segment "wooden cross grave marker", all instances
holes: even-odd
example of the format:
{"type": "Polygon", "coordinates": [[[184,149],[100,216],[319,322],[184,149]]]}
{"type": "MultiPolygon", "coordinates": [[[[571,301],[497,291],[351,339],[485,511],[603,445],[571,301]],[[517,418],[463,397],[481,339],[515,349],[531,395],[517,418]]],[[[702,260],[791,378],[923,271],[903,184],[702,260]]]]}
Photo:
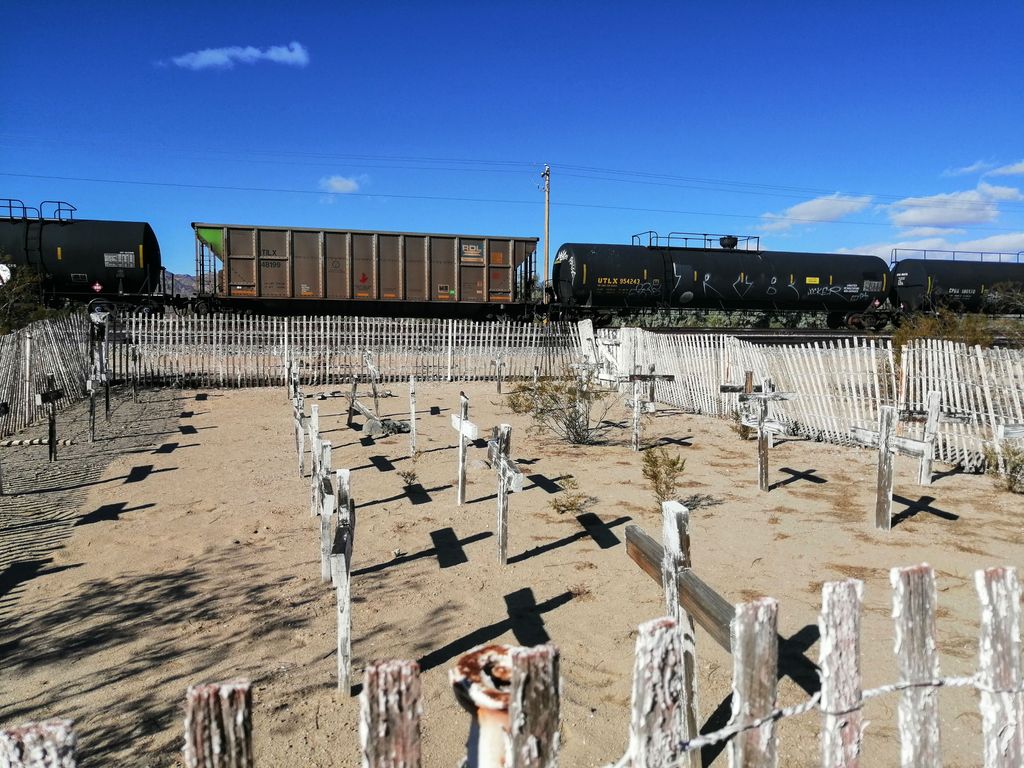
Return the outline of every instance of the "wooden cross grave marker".
{"type": "Polygon", "coordinates": [[[479,431],[478,426],[468,420],[469,398],[460,390],[460,409],[458,415],[451,414],[451,425],[458,435],[458,471],[457,494],[457,505],[462,506],[465,500],[466,470],[466,439],[475,440],[479,438],[479,431]]]}
{"type": "Polygon", "coordinates": [[[505,364],[505,353],[499,352],[494,359],[491,360],[491,366],[495,368],[496,380],[496,390],[497,394],[502,394],[502,381],[505,364]]]}
{"type": "Polygon", "coordinates": [[[47,411],[48,421],[48,455],[50,463],[56,461],[57,457],[56,416],[56,404],[58,400],[64,397],[64,392],[56,387],[54,376],[47,376],[47,390],[36,394],[35,401],[37,406],[49,405],[47,411]]]}
{"type": "Polygon", "coordinates": [[[377,387],[378,374],[367,358],[366,363],[371,372],[372,395],[374,399],[375,409],[372,411],[365,405],[358,400],[358,390],[359,374],[353,375],[351,392],[346,396],[350,399],[346,426],[353,427],[353,415],[357,412],[367,420],[362,429],[370,438],[383,437],[411,431],[410,423],[403,421],[379,417],[379,398],[381,394],[377,387]]]}
{"type": "Polygon", "coordinates": [[[524,476],[522,471],[510,457],[511,445],[511,425],[503,424],[493,428],[491,438],[488,442],[488,461],[497,474],[497,530],[498,560],[501,565],[507,565],[508,511],[508,493],[522,491],[524,476]]]}
{"type": "Polygon", "coordinates": [[[758,482],[760,490],[767,492],[771,489],[768,480],[768,449],[771,435],[784,433],[786,429],[782,423],[768,418],[768,406],[770,402],[789,400],[793,395],[787,393],[771,392],[770,387],[766,384],[761,387],[761,392],[744,393],[739,395],[740,402],[753,402],[758,404],[758,408],[756,418],[741,417],[742,424],[756,428],[758,437],[758,482]]]}
{"type": "Polygon", "coordinates": [[[878,447],[878,464],[875,515],[875,527],[882,530],[890,530],[892,522],[892,506],[894,463],[894,457],[897,453],[921,459],[919,481],[930,480],[934,432],[930,439],[918,440],[896,436],[896,430],[898,421],[896,408],[892,406],[881,406],[878,432],[858,427],[851,427],[851,435],[855,441],[865,445],[878,447]]]}
{"type": "Polygon", "coordinates": [[[651,364],[648,375],[636,373],[622,378],[626,381],[632,382],[632,400],[626,403],[627,407],[632,407],[632,451],[639,451],[641,446],[641,413],[652,414],[656,412],[655,385],[657,381],[674,381],[674,375],[668,374],[654,374],[655,366],[651,364]],[[644,382],[650,383],[644,398],[642,391],[644,382]]]}

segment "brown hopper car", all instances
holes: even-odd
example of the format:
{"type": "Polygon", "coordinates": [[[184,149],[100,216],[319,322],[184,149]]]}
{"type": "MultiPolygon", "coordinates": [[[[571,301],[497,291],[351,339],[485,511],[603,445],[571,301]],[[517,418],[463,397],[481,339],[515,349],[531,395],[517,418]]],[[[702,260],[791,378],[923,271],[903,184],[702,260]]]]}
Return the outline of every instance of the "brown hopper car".
{"type": "Polygon", "coordinates": [[[525,314],[535,275],[534,259],[538,238],[484,235],[466,235],[272,227],[225,224],[192,223],[196,236],[197,313],[228,309],[279,314],[353,313],[401,316],[497,317],[525,314]]]}

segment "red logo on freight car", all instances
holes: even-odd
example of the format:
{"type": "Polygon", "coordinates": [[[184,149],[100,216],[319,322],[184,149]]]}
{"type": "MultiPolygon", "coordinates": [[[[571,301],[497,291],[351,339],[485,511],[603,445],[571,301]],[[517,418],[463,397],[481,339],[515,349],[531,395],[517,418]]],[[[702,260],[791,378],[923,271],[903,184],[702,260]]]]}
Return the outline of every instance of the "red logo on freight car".
{"type": "Polygon", "coordinates": [[[102,284],[97,281],[91,286],[92,290],[97,293],[102,292],[103,288],[102,284]]]}
{"type": "Polygon", "coordinates": [[[360,278],[359,280],[360,284],[364,284],[368,281],[368,277],[366,273],[362,273],[360,278]]]}

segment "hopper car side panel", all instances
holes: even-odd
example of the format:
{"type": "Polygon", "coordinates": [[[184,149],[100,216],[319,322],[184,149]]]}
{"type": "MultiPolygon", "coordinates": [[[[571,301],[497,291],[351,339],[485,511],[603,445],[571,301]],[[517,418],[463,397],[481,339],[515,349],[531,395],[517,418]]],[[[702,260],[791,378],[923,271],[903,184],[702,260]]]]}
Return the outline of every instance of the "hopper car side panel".
{"type": "Polygon", "coordinates": [[[207,291],[199,298],[212,304],[275,312],[358,311],[413,316],[417,314],[488,315],[517,308],[523,309],[538,239],[529,238],[344,230],[318,230],[194,223],[197,241],[197,270],[207,291]],[[459,305],[449,310],[440,306],[459,305]],[[321,305],[314,309],[311,300],[321,305]]]}

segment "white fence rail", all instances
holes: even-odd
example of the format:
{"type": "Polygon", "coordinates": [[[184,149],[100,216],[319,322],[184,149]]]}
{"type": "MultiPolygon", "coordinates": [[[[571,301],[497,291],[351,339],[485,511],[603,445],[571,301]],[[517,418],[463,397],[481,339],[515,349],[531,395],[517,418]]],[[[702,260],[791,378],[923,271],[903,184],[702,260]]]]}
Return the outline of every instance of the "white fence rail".
{"type": "Polygon", "coordinates": [[[555,375],[577,358],[578,341],[575,326],[567,323],[535,324],[489,323],[461,320],[364,318],[356,317],[304,317],[213,316],[201,318],[183,317],[137,317],[126,320],[126,327],[140,354],[142,383],[182,382],[206,386],[253,386],[284,385],[289,360],[305,385],[339,384],[363,369],[363,353],[369,350],[385,381],[407,380],[411,374],[420,380],[481,380],[495,377],[495,360],[502,355],[504,378],[531,377],[536,366],[542,375],[555,375]]]}

